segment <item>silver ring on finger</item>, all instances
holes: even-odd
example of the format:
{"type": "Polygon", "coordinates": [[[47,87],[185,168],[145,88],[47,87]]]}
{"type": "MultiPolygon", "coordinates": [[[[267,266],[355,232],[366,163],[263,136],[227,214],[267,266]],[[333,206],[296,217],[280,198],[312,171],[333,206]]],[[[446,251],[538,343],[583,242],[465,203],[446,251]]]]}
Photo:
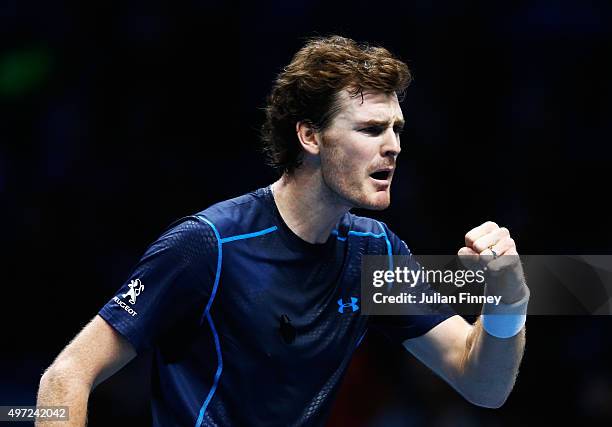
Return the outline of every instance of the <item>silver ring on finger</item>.
{"type": "Polygon", "coordinates": [[[493,255],[493,259],[497,259],[499,255],[497,253],[493,248],[493,246],[490,246],[489,248],[491,251],[493,255]]]}

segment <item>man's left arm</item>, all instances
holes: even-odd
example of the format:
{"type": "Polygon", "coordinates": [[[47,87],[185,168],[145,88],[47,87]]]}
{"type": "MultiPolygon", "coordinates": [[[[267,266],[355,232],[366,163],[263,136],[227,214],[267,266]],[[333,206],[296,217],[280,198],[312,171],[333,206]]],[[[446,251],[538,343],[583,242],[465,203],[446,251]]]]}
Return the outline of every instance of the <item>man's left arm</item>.
{"type": "Polygon", "coordinates": [[[445,380],[469,401],[477,405],[496,409],[503,405],[513,388],[525,346],[525,328],[518,311],[498,317],[502,323],[494,318],[507,307],[526,306],[529,295],[515,243],[507,229],[498,227],[494,222],[487,222],[467,233],[465,237],[465,246],[458,253],[464,262],[478,263],[487,267],[487,294],[502,296],[500,307],[485,307],[486,315],[481,315],[473,326],[459,316],[450,317],[420,337],[404,340],[404,347],[445,380]]]}

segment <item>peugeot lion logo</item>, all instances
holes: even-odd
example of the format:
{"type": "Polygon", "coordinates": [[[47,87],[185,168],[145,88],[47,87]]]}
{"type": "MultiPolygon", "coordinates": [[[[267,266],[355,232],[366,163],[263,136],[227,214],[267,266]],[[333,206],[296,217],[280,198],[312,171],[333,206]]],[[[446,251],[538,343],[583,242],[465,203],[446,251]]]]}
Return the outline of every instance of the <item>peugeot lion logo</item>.
{"type": "Polygon", "coordinates": [[[129,301],[132,305],[136,303],[136,299],[144,289],[144,286],[139,279],[136,279],[131,281],[127,286],[131,289],[126,293],[121,296],[125,299],[128,295],[129,297],[129,301]]]}

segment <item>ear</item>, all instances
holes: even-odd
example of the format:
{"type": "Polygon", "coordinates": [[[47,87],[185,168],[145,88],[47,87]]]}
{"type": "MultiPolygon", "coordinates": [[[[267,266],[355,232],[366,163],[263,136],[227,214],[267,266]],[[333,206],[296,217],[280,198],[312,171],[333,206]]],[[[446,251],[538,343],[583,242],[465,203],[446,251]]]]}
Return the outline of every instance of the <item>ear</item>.
{"type": "Polygon", "coordinates": [[[296,133],[302,147],[302,148],[306,153],[314,155],[318,155],[320,151],[320,141],[319,136],[315,130],[310,122],[306,121],[300,121],[296,123],[296,133]]]}

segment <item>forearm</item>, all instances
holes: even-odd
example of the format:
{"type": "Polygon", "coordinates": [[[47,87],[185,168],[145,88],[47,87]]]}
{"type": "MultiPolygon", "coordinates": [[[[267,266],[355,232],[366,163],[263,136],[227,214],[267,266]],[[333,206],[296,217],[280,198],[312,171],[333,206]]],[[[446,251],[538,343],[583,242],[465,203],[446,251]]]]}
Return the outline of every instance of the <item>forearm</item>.
{"type": "Polygon", "coordinates": [[[87,417],[87,406],[89,395],[91,391],[91,385],[80,379],[57,370],[50,369],[43,376],[40,383],[37,400],[37,406],[69,406],[68,422],[37,422],[36,426],[77,427],[85,426],[87,417]]]}
{"type": "Polygon", "coordinates": [[[510,338],[498,338],[491,335],[484,330],[480,318],[475,324],[469,336],[462,364],[459,386],[465,397],[473,403],[488,407],[500,407],[505,401],[512,390],[518,372],[525,346],[525,327],[516,335],[510,338]]]}

